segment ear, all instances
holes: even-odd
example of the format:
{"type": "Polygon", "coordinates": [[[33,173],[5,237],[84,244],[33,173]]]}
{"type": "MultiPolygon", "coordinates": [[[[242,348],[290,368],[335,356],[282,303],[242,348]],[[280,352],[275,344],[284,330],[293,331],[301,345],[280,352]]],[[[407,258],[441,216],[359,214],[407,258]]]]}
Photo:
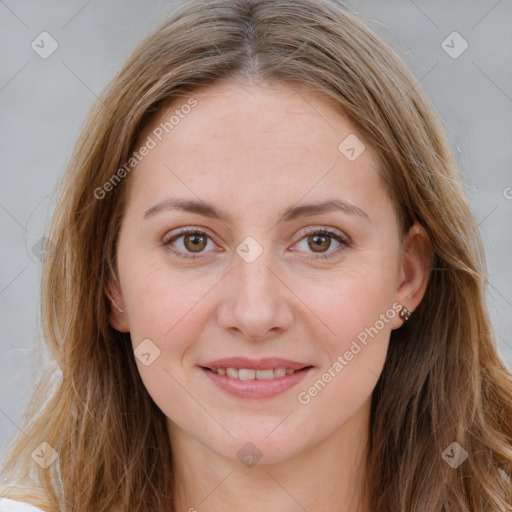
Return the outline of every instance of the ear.
{"type": "MultiPolygon", "coordinates": [[[[432,266],[433,256],[432,244],[429,235],[421,224],[416,220],[404,239],[402,248],[400,266],[400,275],[397,292],[397,300],[401,305],[406,307],[411,313],[418,307],[425,293],[428,283],[430,271],[432,266]]],[[[400,327],[405,321],[397,314],[392,323],[394,328],[400,327]]]]}
{"type": "Polygon", "coordinates": [[[112,326],[117,330],[121,332],[129,332],[129,323],[120,287],[117,281],[111,276],[108,281],[107,288],[111,291],[107,295],[110,299],[110,308],[109,319],[112,326]]]}

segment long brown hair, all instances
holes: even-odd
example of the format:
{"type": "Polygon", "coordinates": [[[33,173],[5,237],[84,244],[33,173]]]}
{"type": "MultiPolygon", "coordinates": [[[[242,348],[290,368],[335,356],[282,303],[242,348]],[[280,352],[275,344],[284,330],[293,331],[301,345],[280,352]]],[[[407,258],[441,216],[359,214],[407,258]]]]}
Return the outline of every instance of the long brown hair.
{"type": "Polygon", "coordinates": [[[3,495],[31,502],[49,511],[149,511],[172,510],[173,461],[164,416],[151,399],[139,377],[128,335],[119,333],[109,325],[108,279],[116,276],[116,244],[130,173],[118,173],[138,147],[143,129],[161,108],[219,80],[242,79],[260,83],[282,82],[329,97],[378,152],[386,188],[394,204],[403,236],[415,216],[431,236],[434,258],[426,294],[407,324],[392,332],[386,362],[372,397],[369,456],[366,471],[367,491],[372,511],[435,512],[512,512],[512,377],[499,357],[486,305],[486,271],[482,242],[466,198],[463,183],[438,117],[420,85],[395,52],[349,9],[333,0],[187,0],[139,45],[92,109],[65,174],[48,235],[54,249],[44,261],[41,299],[44,340],[55,361],[38,383],[21,425],[26,435],[16,439],[3,463],[3,495]],[[31,455],[44,441],[58,453],[58,460],[46,469],[35,463],[31,455]],[[446,450],[466,451],[467,459],[456,468],[446,462],[446,450]],[[99,195],[114,175],[124,177],[99,195]]]}

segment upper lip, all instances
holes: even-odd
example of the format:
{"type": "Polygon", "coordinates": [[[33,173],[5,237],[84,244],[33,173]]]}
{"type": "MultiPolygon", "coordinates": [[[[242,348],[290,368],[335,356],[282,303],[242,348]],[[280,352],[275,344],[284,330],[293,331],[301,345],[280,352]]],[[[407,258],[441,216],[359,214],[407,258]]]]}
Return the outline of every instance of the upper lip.
{"type": "Polygon", "coordinates": [[[281,368],[299,370],[313,365],[309,364],[276,357],[259,359],[253,359],[242,357],[232,357],[230,358],[224,358],[202,364],[200,366],[211,369],[226,368],[251,369],[259,370],[281,368]]]}

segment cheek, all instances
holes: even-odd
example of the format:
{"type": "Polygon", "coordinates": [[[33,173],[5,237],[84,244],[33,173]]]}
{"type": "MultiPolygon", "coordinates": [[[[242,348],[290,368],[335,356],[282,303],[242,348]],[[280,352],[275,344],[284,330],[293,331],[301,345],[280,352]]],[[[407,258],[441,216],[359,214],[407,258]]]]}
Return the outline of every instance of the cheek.
{"type": "Polygon", "coordinates": [[[394,308],[393,281],[375,273],[352,273],[322,294],[318,293],[317,303],[321,305],[319,316],[329,329],[322,329],[323,336],[317,333],[318,346],[326,356],[319,371],[299,387],[296,397],[299,406],[308,422],[312,432],[328,430],[346,422],[369,400],[382,371],[386,358],[393,318],[398,315],[398,311],[394,308]]]}
{"type": "Polygon", "coordinates": [[[192,328],[199,323],[189,321],[192,317],[196,320],[200,311],[201,299],[207,292],[210,279],[183,279],[163,265],[148,266],[139,266],[130,283],[126,288],[126,298],[129,308],[130,331],[134,342],[140,338],[153,337],[160,343],[165,343],[174,347],[179,346],[179,340],[186,338],[183,334],[183,330],[192,328]]]}
{"type": "MultiPolygon", "coordinates": [[[[301,285],[296,291],[299,296],[304,298],[308,306],[321,321],[319,325],[326,334],[325,341],[328,352],[332,355],[350,345],[350,341],[355,338],[368,327],[373,326],[380,316],[388,311],[388,316],[393,316],[393,310],[389,311],[395,300],[396,284],[396,267],[391,264],[378,263],[370,260],[365,264],[361,257],[359,266],[348,266],[338,272],[327,275],[315,280],[304,280],[301,285]]],[[[391,322],[387,322],[384,331],[390,332],[391,328],[391,322]]],[[[393,255],[389,255],[388,261],[392,261],[393,255]]]]}
{"type": "Polygon", "coordinates": [[[190,397],[185,389],[191,389],[190,375],[184,371],[182,366],[195,340],[199,339],[206,316],[204,308],[207,301],[201,300],[214,283],[208,287],[209,279],[185,279],[162,264],[140,264],[126,269],[125,278],[127,284],[124,290],[129,309],[130,334],[140,376],[146,389],[159,408],[169,417],[181,417],[179,411],[191,409],[190,397]],[[137,357],[137,353],[151,353],[150,364],[146,365],[142,358],[137,357]]]}
{"type": "Polygon", "coordinates": [[[386,253],[374,251],[358,255],[358,264],[348,265],[340,272],[330,276],[327,282],[320,281],[307,289],[303,288],[300,293],[308,298],[308,304],[322,321],[315,337],[319,348],[326,354],[321,370],[298,390],[297,398],[302,407],[307,406],[305,413],[311,418],[318,418],[319,422],[343,421],[350,417],[370,396],[382,371],[385,362],[393,320],[398,314],[395,304],[397,254],[388,249],[386,253]]]}

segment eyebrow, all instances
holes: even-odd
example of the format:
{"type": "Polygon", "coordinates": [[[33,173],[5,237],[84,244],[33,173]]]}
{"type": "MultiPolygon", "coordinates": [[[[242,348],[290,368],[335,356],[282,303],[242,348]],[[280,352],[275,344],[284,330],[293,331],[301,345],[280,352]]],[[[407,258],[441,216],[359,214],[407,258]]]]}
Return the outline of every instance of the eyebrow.
{"type": "MultiPolygon", "coordinates": [[[[339,198],[333,198],[322,202],[290,207],[280,214],[279,221],[291,221],[309,215],[335,211],[341,211],[347,214],[355,215],[371,222],[370,218],[366,212],[355,205],[339,198]]],[[[179,210],[225,221],[229,221],[230,217],[227,212],[203,201],[198,201],[189,199],[167,198],[147,210],[144,214],[144,219],[162,211],[175,210],[179,210]]]]}

